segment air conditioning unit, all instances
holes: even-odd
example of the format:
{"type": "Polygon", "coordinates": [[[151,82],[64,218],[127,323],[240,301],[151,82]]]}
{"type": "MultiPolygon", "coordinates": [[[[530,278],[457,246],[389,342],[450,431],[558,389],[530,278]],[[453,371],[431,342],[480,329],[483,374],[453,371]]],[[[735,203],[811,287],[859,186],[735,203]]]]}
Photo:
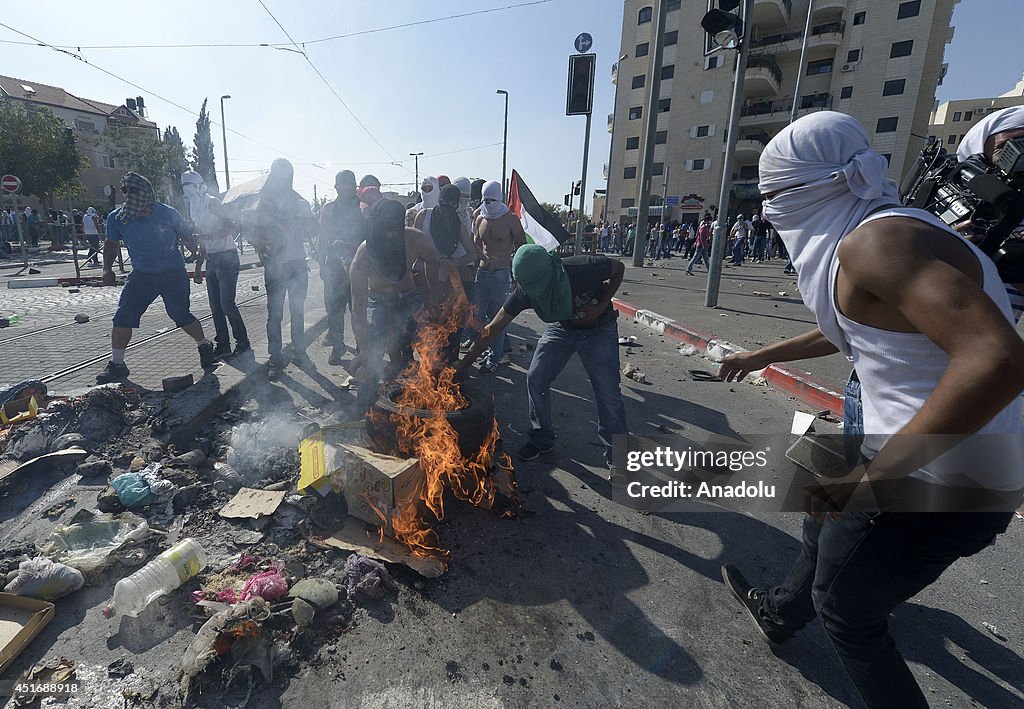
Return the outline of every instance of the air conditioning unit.
{"type": "Polygon", "coordinates": [[[855,70],[857,64],[855,61],[850,63],[846,63],[842,65],[841,70],[843,72],[849,72],[855,70]]]}

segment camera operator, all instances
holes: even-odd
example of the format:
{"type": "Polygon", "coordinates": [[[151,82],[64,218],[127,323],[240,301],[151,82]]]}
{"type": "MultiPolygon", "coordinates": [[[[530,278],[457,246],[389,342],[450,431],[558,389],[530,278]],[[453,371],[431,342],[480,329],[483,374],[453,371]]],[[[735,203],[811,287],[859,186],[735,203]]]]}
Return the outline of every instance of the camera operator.
{"type": "Polygon", "coordinates": [[[863,385],[866,466],[859,466],[843,479],[820,483],[803,526],[803,550],[782,586],[755,588],[733,565],[722,566],[723,579],[770,643],[784,643],[817,615],[867,706],[927,707],[927,702],[888,631],[887,616],[898,605],[930,585],[957,559],[979,553],[1007,528],[1024,485],[1021,409],[1018,396],[1024,388],[1024,343],[1013,328],[1010,305],[993,261],[926,211],[900,207],[896,183],[886,178],[887,161],[871,148],[864,128],[849,116],[825,110],[802,118],[781,131],[761,153],[759,190],[767,196],[766,214],[782,237],[798,271],[799,290],[820,326],[804,344],[824,350],[829,345],[853,359],[863,385]],[[1008,509],[997,512],[930,512],[873,502],[865,488],[876,494],[891,488],[919,490],[923,484],[945,500],[966,489],[997,495],[1008,509]],[[985,462],[966,457],[964,445],[976,434],[985,434],[985,462]]]}

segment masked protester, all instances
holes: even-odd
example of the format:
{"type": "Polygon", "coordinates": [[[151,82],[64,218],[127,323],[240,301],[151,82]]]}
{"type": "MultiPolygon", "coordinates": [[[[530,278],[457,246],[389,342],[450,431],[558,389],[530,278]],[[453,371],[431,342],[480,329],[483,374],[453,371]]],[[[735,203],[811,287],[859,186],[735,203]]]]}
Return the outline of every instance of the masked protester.
{"type": "Polygon", "coordinates": [[[287,297],[290,314],[291,360],[301,367],[309,364],[304,334],[304,305],[308,288],[308,268],[306,262],[306,242],[317,233],[317,226],[308,203],[292,189],[293,169],[287,159],[274,159],[266,182],[260,193],[253,226],[248,239],[256,248],[264,267],[268,314],[267,327],[270,360],[269,377],[276,378],[287,364],[284,353],[281,332],[285,300],[287,297]]]}
{"type": "Polygon", "coordinates": [[[94,207],[90,206],[81,217],[82,230],[89,247],[86,259],[92,266],[100,266],[99,257],[101,253],[100,239],[99,241],[101,219],[98,213],[94,207]]]}
{"type": "Polygon", "coordinates": [[[531,428],[528,441],[519,451],[519,459],[527,461],[554,450],[555,436],[551,405],[551,385],[574,352],[579,355],[594,391],[598,417],[598,435],[604,447],[607,465],[613,467],[613,436],[627,433],[625,409],[619,386],[620,378],[617,315],[610,302],[622,281],[624,269],[622,262],[603,256],[581,256],[562,259],[537,244],[519,246],[512,261],[512,273],[516,286],[457,368],[457,375],[462,378],[476,359],[522,310],[532,309],[548,326],[537,345],[527,376],[531,428]]]}
{"type": "Polygon", "coordinates": [[[369,210],[379,201],[383,198],[380,190],[381,184],[378,178],[372,175],[368,174],[361,178],[356,193],[360,203],[364,216],[368,216],[369,210]]]}
{"type": "Polygon", "coordinates": [[[190,170],[181,175],[181,184],[195,232],[200,235],[199,252],[195,265],[194,281],[200,285],[203,280],[202,265],[206,262],[206,286],[216,333],[214,355],[219,358],[242,354],[251,350],[246,328],[236,301],[237,284],[240,268],[239,257],[234,239],[237,233],[236,224],[226,215],[218,199],[209,195],[205,182],[200,174],[190,170]],[[233,352],[228,324],[234,333],[236,345],[233,352]]]}
{"type": "Polygon", "coordinates": [[[152,185],[145,177],[129,171],[121,180],[121,189],[126,201],[108,215],[106,225],[106,240],[103,247],[103,285],[114,286],[116,282],[113,266],[122,241],[129,251],[133,269],[126,279],[113,320],[111,339],[111,359],[95,380],[100,384],[128,379],[129,370],[125,362],[125,351],[130,341],[133,329],[139,327],[142,316],[157,297],[161,298],[168,316],[197,342],[201,366],[206,369],[215,363],[214,345],[205,338],[201,324],[189,309],[189,279],[180,245],[184,241],[191,241],[192,230],[178,211],[156,200],[152,185]]]}
{"type": "Polygon", "coordinates": [[[357,355],[349,366],[349,371],[359,378],[358,395],[360,410],[367,411],[378,396],[380,381],[401,371],[411,360],[416,316],[424,306],[424,299],[413,278],[412,267],[418,260],[423,263],[427,289],[428,305],[432,305],[437,293],[438,254],[430,240],[422,231],[405,227],[405,210],[402,204],[390,199],[381,199],[371,208],[366,239],[357,249],[350,270],[352,301],[352,325],[357,344],[357,355]],[[387,353],[391,366],[385,366],[382,358],[387,353]]]}
{"type": "MultiPolygon", "coordinates": [[[[927,701],[887,630],[887,618],[897,605],[928,587],[956,560],[982,551],[1007,527],[1024,489],[1024,452],[1019,394],[1024,388],[1024,344],[1014,330],[1009,302],[993,262],[929,213],[899,205],[896,183],[886,177],[887,160],[870,148],[868,135],[855,119],[837,112],[818,112],[788,125],[766,147],[759,160],[760,190],[768,198],[764,213],[780,234],[797,270],[800,294],[817,319],[818,330],[803,337],[803,352],[841,352],[853,358],[862,385],[864,434],[863,455],[869,461],[839,480],[823,480],[808,491],[809,513],[803,524],[803,549],[782,586],[754,587],[733,565],[722,566],[723,579],[769,643],[784,643],[817,615],[865,703],[871,707],[928,707],[927,701]]],[[[734,360],[723,368],[727,380],[744,371],[734,360]]],[[[773,355],[794,344],[777,345],[773,355]]]]}
{"type": "Polygon", "coordinates": [[[346,347],[344,342],[345,324],[345,310],[351,300],[349,270],[357,249],[366,237],[367,228],[366,221],[360,209],[355,177],[351,171],[345,170],[338,173],[335,182],[337,199],[324,205],[320,217],[320,237],[318,247],[320,273],[324,286],[324,296],[328,322],[327,338],[331,349],[329,365],[341,365],[342,355],[346,347]]]}
{"type": "Polygon", "coordinates": [[[437,206],[439,201],[440,193],[440,187],[438,178],[432,176],[428,176],[423,178],[420,188],[420,201],[408,209],[406,213],[406,226],[413,226],[418,215],[423,211],[437,206]]]}

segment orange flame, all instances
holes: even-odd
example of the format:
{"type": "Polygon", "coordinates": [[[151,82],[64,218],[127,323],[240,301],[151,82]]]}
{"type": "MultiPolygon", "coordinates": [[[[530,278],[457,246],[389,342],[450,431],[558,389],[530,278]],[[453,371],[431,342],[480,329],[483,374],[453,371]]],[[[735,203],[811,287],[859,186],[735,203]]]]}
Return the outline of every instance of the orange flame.
{"type": "Polygon", "coordinates": [[[461,327],[472,322],[473,312],[456,272],[450,275],[452,294],[435,313],[426,311],[418,318],[418,328],[413,347],[416,356],[400,377],[403,387],[395,402],[401,406],[434,412],[433,416],[391,415],[401,452],[417,456],[426,481],[420,495],[413,496],[399,509],[392,511],[376,510],[382,521],[381,536],[388,532],[417,555],[449,559],[449,552],[441,548],[436,534],[424,517],[424,505],[438,521],[445,517],[444,494],[447,488],[457,499],[490,509],[494,506],[496,495],[502,493],[517,507],[513,467],[510,458],[503,453],[495,455],[500,435],[497,419],[478,452],[471,459],[464,456],[458,445],[458,435],[444,414],[470,405],[453,380],[455,372],[444,360],[444,352],[451,336],[461,327]],[[496,466],[505,476],[503,484],[494,477],[496,466]]]}

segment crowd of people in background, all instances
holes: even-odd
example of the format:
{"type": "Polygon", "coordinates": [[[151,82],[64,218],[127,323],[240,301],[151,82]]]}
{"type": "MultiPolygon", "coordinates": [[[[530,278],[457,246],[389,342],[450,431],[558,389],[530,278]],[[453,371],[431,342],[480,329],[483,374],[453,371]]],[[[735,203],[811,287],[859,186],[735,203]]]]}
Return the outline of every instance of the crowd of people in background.
{"type": "Polygon", "coordinates": [[[9,257],[24,243],[26,247],[38,248],[41,241],[49,240],[51,249],[61,249],[74,245],[91,251],[87,259],[93,265],[99,265],[95,255],[99,252],[99,237],[102,233],[103,219],[94,207],[90,207],[84,212],[76,208],[69,212],[52,208],[42,211],[27,205],[24,209],[5,208],[0,211],[0,257],[9,257]]]}

